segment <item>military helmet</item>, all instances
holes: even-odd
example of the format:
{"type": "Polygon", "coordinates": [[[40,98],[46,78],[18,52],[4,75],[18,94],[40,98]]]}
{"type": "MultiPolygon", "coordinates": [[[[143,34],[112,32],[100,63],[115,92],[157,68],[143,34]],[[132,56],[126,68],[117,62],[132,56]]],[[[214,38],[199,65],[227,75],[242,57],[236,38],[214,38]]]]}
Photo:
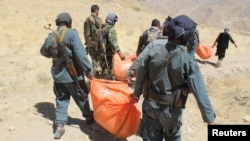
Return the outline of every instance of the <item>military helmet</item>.
{"type": "Polygon", "coordinates": [[[63,12],[65,13],[60,13],[57,17],[55,21],[57,26],[61,26],[59,25],[62,24],[71,25],[72,21],[72,19],[69,13],[63,12]]]}
{"type": "Polygon", "coordinates": [[[106,18],[106,22],[113,25],[115,24],[116,21],[117,23],[118,18],[116,14],[114,13],[109,13],[106,18]]]}

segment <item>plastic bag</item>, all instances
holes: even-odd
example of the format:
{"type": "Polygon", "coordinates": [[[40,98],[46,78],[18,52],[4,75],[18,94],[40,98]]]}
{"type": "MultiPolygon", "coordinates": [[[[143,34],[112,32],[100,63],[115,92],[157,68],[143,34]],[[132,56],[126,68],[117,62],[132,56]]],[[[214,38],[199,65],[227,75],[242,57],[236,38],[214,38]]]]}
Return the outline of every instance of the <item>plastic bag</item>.
{"type": "Polygon", "coordinates": [[[134,54],[126,56],[125,55],[126,59],[125,60],[121,60],[118,54],[116,52],[113,59],[114,59],[114,61],[113,72],[115,76],[116,79],[120,81],[122,81],[126,80],[126,74],[129,68],[132,64],[135,59],[136,59],[136,55],[134,54]]]}
{"type": "Polygon", "coordinates": [[[91,97],[93,105],[94,115],[95,121],[112,134],[116,136],[121,138],[125,138],[132,135],[136,133],[139,126],[141,112],[137,109],[136,104],[131,103],[129,98],[131,93],[132,93],[132,89],[128,87],[128,84],[124,82],[120,81],[114,81],[99,79],[93,79],[95,80],[91,80],[91,97]]]}
{"type": "Polygon", "coordinates": [[[206,60],[204,59],[209,59],[212,55],[212,47],[207,45],[197,44],[196,48],[196,52],[200,58],[206,60]]]}

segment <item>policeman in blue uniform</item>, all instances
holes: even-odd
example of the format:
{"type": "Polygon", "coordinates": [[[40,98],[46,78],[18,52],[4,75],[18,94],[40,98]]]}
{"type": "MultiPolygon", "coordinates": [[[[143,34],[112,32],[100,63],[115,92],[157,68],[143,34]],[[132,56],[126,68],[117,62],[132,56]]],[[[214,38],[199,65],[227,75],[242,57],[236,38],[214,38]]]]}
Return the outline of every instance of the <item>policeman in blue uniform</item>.
{"type": "Polygon", "coordinates": [[[168,41],[167,43],[161,40],[154,40],[149,44],[148,51],[143,53],[144,55],[143,60],[141,60],[136,79],[134,92],[131,98],[132,102],[138,102],[140,96],[143,94],[144,98],[142,106],[142,118],[139,130],[139,134],[144,141],[161,141],[164,139],[167,141],[181,141],[181,130],[183,109],[185,108],[185,102],[187,95],[187,85],[195,97],[204,122],[211,125],[215,119],[215,114],[209,98],[206,89],[199,67],[195,60],[186,52],[185,47],[186,43],[194,32],[195,28],[195,24],[187,15],[180,15],[170,20],[164,30],[163,35],[168,37],[168,41]]]}
{"type": "MultiPolygon", "coordinates": [[[[54,33],[50,33],[46,39],[39,52],[44,56],[48,58],[52,58],[53,59],[52,63],[51,72],[54,82],[54,88],[53,88],[56,99],[56,105],[55,116],[56,114],[55,123],[56,127],[54,138],[59,140],[65,131],[64,126],[68,120],[68,107],[70,100],[71,96],[75,102],[82,112],[82,116],[86,118],[86,123],[90,123],[94,121],[93,116],[93,112],[90,107],[88,100],[84,100],[83,96],[80,94],[79,89],[74,82],[71,76],[66,68],[65,61],[61,64],[59,72],[57,72],[55,67],[60,59],[60,51],[57,55],[55,53],[57,45],[55,39],[54,33]]],[[[55,21],[57,26],[57,31],[60,36],[65,31],[63,42],[69,47],[65,49],[70,57],[71,58],[79,58],[77,66],[80,68],[76,68],[77,70],[77,78],[82,90],[85,95],[88,95],[89,92],[86,85],[84,77],[88,77],[89,79],[93,78],[92,68],[91,63],[88,58],[84,47],[78,34],[77,30],[71,28],[72,19],[69,13],[60,13],[57,17],[55,21]]]]}

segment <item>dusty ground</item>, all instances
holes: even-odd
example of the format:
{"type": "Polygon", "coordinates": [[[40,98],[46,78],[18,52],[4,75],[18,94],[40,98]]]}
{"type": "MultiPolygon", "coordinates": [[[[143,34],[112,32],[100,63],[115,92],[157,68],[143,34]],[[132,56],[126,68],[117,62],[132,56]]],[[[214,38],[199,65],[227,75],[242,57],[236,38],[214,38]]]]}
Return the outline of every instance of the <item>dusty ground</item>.
{"type": "MultiPolygon", "coordinates": [[[[70,0],[65,0],[60,2],[43,0],[39,1],[33,0],[13,1],[15,0],[2,0],[0,7],[1,8],[0,17],[1,35],[0,33],[1,47],[0,56],[1,60],[0,81],[0,141],[26,141],[30,140],[43,141],[48,141],[53,140],[52,123],[54,116],[54,110],[55,106],[50,71],[51,60],[41,56],[39,52],[41,46],[45,38],[49,32],[43,29],[44,25],[50,23],[54,26],[54,21],[57,14],[65,11],[70,13],[73,18],[73,27],[77,29],[83,41],[82,21],[90,14],[90,6],[96,3],[101,6],[100,16],[103,20],[108,12],[114,12],[118,14],[119,21],[116,26],[118,34],[118,42],[123,51],[127,54],[131,54],[135,52],[138,38],[142,31],[150,26],[152,18],[164,19],[168,14],[162,14],[148,10],[144,2],[132,1],[107,0],[103,1],[99,0],[94,1],[88,0],[84,1],[70,0]]],[[[250,96],[250,67],[249,63],[250,35],[242,31],[236,30],[237,26],[233,26],[236,28],[230,27],[232,35],[238,45],[236,49],[231,43],[225,59],[220,69],[213,67],[217,60],[217,56],[213,56],[207,60],[202,60],[197,56],[197,60],[203,74],[205,83],[217,116],[216,121],[217,124],[250,124],[250,118],[249,102],[250,96]]],[[[63,141],[110,141],[114,137],[97,124],[87,126],[82,118],[79,110],[72,100],[69,109],[70,120],[67,126],[65,135],[60,139],[63,141]]],[[[183,141],[207,141],[207,126],[202,120],[196,103],[193,96],[190,94],[187,104],[183,119],[183,141]]],[[[224,29],[199,23],[199,27],[201,43],[211,45],[219,33],[224,29]]],[[[136,135],[123,139],[119,139],[122,141],[137,141],[141,139],[136,135]]],[[[142,101],[138,103],[139,110],[142,101]]]]}

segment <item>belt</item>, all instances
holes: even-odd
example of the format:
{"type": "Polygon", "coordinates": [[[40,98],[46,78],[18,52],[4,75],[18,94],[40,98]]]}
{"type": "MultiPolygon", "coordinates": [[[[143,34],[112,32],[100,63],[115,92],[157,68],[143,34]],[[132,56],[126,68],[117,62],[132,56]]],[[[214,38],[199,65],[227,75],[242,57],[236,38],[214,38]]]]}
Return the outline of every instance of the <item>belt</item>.
{"type": "Polygon", "coordinates": [[[148,99],[157,103],[167,105],[171,105],[172,103],[172,94],[170,95],[163,95],[157,94],[150,89],[149,89],[147,97],[148,99]]]}

